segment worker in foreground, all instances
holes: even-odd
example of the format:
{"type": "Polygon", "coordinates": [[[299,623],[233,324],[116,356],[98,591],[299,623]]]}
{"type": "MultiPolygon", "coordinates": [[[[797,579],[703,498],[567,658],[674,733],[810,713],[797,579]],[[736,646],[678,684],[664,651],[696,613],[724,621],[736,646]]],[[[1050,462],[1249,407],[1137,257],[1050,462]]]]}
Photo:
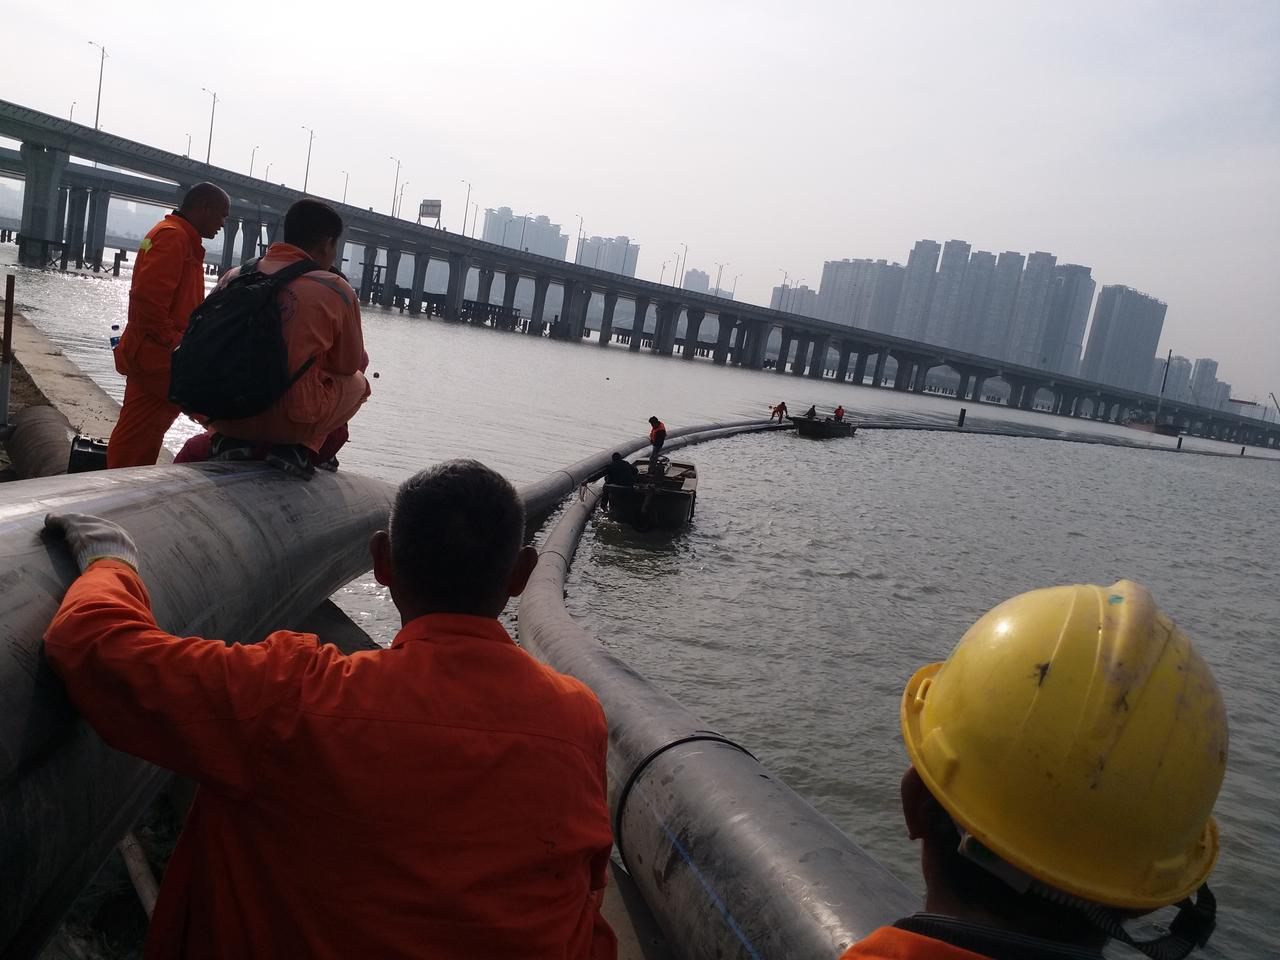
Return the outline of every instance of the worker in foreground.
{"type": "Polygon", "coordinates": [[[185,332],[191,314],[204,298],[204,248],[200,240],[214,238],[222,228],[231,208],[227,194],[213,183],[199,183],[186,193],[180,206],[149,231],[137,250],[130,288],[127,323],[113,354],[116,370],[126,378],[122,407],[108,444],[107,466],[113,468],[156,464],[165,435],[181,411],[169,398],[170,356],[185,332]]]}
{"type": "Polygon", "coordinates": [[[879,930],[847,951],[842,959],[977,960],[1012,958],[1100,958],[1108,939],[1119,939],[1152,958],[1178,960],[1206,942],[1214,926],[1215,900],[1206,883],[1218,853],[1218,827],[1211,813],[1225,773],[1228,739],[1225,708],[1214,678],[1185,635],[1155,605],[1148,591],[1127,580],[1109,586],[1068,586],[1032,591],[1000,604],[970,628],[945,663],[924,666],[912,677],[902,698],[901,725],[911,765],[902,782],[902,801],[909,837],[921,841],[926,911],[879,930]],[[1121,923],[1171,904],[1179,907],[1167,936],[1135,942],[1121,923]]]}
{"type": "Polygon", "coordinates": [[[520,497],[505,479],[477,462],[458,460],[422,471],[399,487],[386,529],[370,541],[375,578],[388,588],[404,625],[389,649],[346,656],[314,635],[279,631],[252,645],[170,635],[156,627],[142,575],[148,566],[123,528],[86,515],[49,516],[46,528],[64,536],[83,573],[71,586],[44,639],[47,656],[76,706],[108,744],[199,782],[199,789],[165,875],[144,951],[147,958],[571,958],[613,960],[617,940],[599,912],[612,843],[606,795],[606,724],[600,704],[585,685],[540,664],[515,644],[496,617],[524,589],[538,555],[523,544],[525,517],[520,497]]]}

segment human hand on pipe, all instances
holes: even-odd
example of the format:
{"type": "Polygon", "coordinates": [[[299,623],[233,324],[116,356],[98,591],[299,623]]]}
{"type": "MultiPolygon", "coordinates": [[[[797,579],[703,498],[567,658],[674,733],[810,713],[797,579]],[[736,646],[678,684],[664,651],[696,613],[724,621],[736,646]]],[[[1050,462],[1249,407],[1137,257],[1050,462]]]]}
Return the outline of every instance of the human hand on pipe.
{"type": "Polygon", "coordinates": [[[45,530],[47,534],[64,537],[82,573],[95,561],[103,559],[115,559],[128,564],[137,572],[139,568],[138,550],[129,534],[118,525],[108,520],[85,514],[70,513],[66,514],[47,514],[45,518],[45,530]]]}

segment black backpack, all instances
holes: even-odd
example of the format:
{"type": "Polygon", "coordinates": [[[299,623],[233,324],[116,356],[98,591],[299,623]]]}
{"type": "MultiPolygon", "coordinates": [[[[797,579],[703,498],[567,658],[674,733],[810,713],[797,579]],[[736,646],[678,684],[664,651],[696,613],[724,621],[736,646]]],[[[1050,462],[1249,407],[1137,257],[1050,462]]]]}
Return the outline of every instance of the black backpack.
{"type": "Polygon", "coordinates": [[[237,420],[267,411],[310,367],[316,358],[309,358],[297,372],[290,372],[277,293],[305,273],[322,268],[310,259],[288,265],[272,274],[260,272],[257,259],[245,263],[239,274],[209,296],[192,313],[187,330],[172,354],[169,400],[184,411],[214,420],[237,420]]]}

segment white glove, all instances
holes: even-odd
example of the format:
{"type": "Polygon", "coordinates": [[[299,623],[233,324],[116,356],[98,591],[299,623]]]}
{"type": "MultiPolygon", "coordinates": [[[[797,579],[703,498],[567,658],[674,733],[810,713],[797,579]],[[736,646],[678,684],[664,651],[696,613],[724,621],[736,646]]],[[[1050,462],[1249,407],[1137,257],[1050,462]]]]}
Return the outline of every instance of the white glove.
{"type": "Polygon", "coordinates": [[[45,530],[64,537],[82,573],[95,561],[108,558],[122,561],[138,572],[139,566],[138,550],[128,533],[118,525],[108,520],[85,514],[70,513],[66,514],[48,514],[45,518],[45,530]]]}

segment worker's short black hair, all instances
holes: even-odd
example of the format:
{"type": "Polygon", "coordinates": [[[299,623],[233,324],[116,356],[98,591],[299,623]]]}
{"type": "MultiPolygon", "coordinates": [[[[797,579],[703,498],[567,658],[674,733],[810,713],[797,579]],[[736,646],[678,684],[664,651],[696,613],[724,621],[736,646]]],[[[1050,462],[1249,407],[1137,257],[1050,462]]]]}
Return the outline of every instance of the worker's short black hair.
{"type": "Polygon", "coordinates": [[[473,459],[456,459],[422,470],[399,486],[391,512],[389,524],[392,566],[398,581],[433,610],[493,616],[506,604],[506,588],[524,540],[525,512],[521,498],[508,479],[473,459]]]}
{"type": "Polygon", "coordinates": [[[283,241],[306,251],[327,240],[340,237],[344,229],[344,223],[340,215],[328,204],[312,198],[304,198],[293,203],[286,212],[283,227],[283,241]]]}
{"type": "Polygon", "coordinates": [[[188,212],[198,209],[210,204],[225,202],[229,204],[229,198],[224,190],[211,182],[200,182],[191,187],[184,195],[179,209],[188,212]]]}
{"type": "Polygon", "coordinates": [[[612,461],[622,460],[622,455],[616,451],[612,453],[612,461]]]}
{"type": "Polygon", "coordinates": [[[661,422],[656,416],[652,416],[648,419],[650,423],[656,426],[657,424],[661,422]]]}

